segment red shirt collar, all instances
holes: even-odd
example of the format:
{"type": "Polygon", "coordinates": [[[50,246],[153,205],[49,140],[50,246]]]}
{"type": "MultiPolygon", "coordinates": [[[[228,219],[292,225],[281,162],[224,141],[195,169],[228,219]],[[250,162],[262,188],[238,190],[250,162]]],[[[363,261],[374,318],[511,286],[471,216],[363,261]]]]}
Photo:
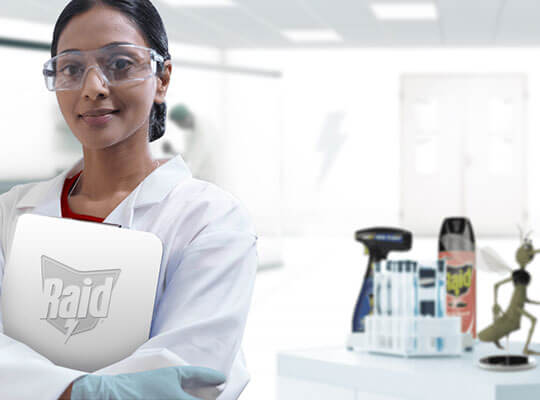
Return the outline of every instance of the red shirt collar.
{"type": "Polygon", "coordinates": [[[103,222],[105,218],[101,218],[93,216],[74,213],[69,207],[68,200],[68,194],[71,190],[74,184],[82,171],[70,178],[66,178],[63,187],[61,197],[61,213],[62,217],[83,220],[98,222],[103,222]]]}

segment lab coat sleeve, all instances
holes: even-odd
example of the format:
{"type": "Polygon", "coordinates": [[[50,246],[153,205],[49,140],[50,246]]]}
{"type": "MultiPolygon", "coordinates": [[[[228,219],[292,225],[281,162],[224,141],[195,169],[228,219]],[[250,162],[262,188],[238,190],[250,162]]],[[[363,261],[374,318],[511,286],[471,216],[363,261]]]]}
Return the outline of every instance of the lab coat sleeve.
{"type": "MultiPolygon", "coordinates": [[[[49,360],[24,344],[13,339],[3,333],[2,313],[0,307],[0,399],[19,400],[33,400],[37,398],[45,400],[57,400],[69,384],[78,377],[85,374],[85,372],[57,366],[49,360]]],[[[0,281],[2,283],[5,261],[3,251],[0,245],[0,281]]],[[[0,209],[0,224],[2,223],[0,209]]],[[[1,283],[0,284],[0,299],[1,297],[1,283]]]]}
{"type": "Polygon", "coordinates": [[[153,325],[150,339],[127,358],[96,372],[105,374],[133,372],[175,365],[189,365],[202,366],[215,369],[228,376],[233,362],[240,348],[252,294],[257,266],[256,235],[242,206],[235,206],[211,223],[204,227],[184,249],[178,267],[169,278],[159,304],[153,325]]]}

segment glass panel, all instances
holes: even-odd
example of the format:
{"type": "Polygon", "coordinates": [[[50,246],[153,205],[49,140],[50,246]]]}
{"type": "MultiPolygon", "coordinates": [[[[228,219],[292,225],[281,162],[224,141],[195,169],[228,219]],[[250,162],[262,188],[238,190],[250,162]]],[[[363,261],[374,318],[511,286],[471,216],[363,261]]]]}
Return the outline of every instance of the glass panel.
{"type": "Polygon", "coordinates": [[[507,132],[512,129],[513,125],[513,104],[511,99],[499,98],[491,98],[489,105],[489,132],[494,133],[507,132]]]}
{"type": "Polygon", "coordinates": [[[414,122],[418,131],[423,132],[430,132],[437,131],[439,127],[438,103],[434,100],[430,99],[419,99],[412,105],[413,109],[413,114],[414,122]]]}
{"type": "Polygon", "coordinates": [[[491,174],[502,176],[510,176],[513,172],[513,142],[512,138],[499,134],[492,134],[489,138],[489,170],[491,174]]]}
{"type": "Polygon", "coordinates": [[[436,174],[439,169],[438,155],[439,147],[439,135],[433,135],[429,136],[416,136],[415,153],[415,165],[416,171],[420,174],[429,175],[436,174]]]}

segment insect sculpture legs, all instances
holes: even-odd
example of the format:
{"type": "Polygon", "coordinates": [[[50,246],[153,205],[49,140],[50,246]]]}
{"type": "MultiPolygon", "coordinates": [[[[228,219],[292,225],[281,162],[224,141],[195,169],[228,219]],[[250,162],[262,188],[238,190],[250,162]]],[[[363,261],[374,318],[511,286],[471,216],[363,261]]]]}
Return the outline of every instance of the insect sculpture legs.
{"type": "Polygon", "coordinates": [[[512,278],[508,278],[496,283],[494,286],[494,305],[493,310],[494,316],[494,320],[496,320],[502,312],[502,310],[498,303],[497,299],[498,295],[498,290],[500,286],[507,283],[512,282],[512,278]]]}
{"type": "Polygon", "coordinates": [[[524,349],[524,354],[535,355],[540,355],[540,352],[536,352],[529,349],[529,345],[535,328],[536,322],[536,318],[532,315],[523,309],[519,309],[518,311],[523,315],[530,319],[531,321],[531,325],[527,339],[524,349]]]}
{"type": "Polygon", "coordinates": [[[508,278],[498,282],[494,286],[494,296],[493,317],[493,323],[491,326],[479,333],[479,337],[481,340],[492,341],[498,348],[503,349],[503,346],[499,342],[500,338],[504,336],[508,336],[512,330],[512,328],[504,326],[501,320],[497,325],[497,320],[501,317],[503,313],[502,309],[498,303],[497,296],[498,298],[498,290],[501,285],[511,282],[513,278],[508,278]]]}

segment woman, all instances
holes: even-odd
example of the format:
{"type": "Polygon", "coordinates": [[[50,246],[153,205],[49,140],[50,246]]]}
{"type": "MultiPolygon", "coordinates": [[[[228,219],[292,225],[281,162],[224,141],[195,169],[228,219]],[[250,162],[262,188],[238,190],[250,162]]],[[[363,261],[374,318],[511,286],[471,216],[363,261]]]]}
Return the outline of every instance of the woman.
{"type": "Polygon", "coordinates": [[[81,398],[92,393],[99,398],[137,398],[152,398],[142,392],[158,382],[161,391],[171,386],[177,398],[188,399],[178,382],[190,378],[202,384],[218,385],[225,380],[219,400],[237,399],[249,379],[240,347],[252,293],[256,269],[256,235],[245,208],[231,195],[210,183],[194,179],[180,156],[167,160],[152,160],[148,143],[161,137],[165,129],[165,98],[172,70],[166,34],[159,14],[148,0],[73,0],[64,9],[55,26],[51,51],[52,59],[44,65],[47,89],[55,91],[60,109],[72,132],[82,144],[83,156],[75,165],[49,181],[18,185],[0,197],[0,273],[1,277],[18,216],[28,213],[75,218],[116,224],[156,234],[163,241],[163,255],[149,340],[129,357],[100,371],[112,375],[106,378],[57,366],[28,347],[0,333],[0,399],[34,399],[81,398]],[[218,371],[214,374],[206,369],[192,369],[188,366],[199,366],[218,371]],[[139,372],[164,368],[158,371],[139,372]]]}

